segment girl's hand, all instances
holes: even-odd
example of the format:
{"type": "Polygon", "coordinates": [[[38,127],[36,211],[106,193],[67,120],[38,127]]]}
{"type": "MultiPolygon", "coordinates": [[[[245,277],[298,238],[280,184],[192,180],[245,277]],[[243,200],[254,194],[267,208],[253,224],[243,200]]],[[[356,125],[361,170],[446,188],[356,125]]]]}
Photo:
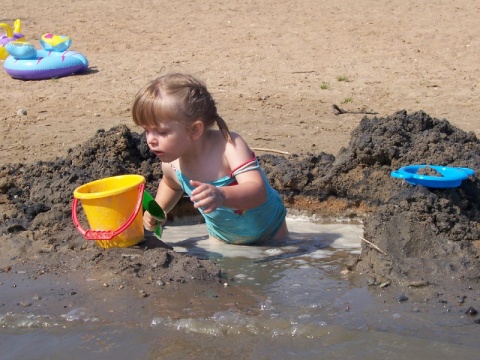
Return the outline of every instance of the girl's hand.
{"type": "Polygon", "coordinates": [[[153,232],[157,224],[157,220],[154,218],[152,216],[148,211],[145,211],[143,217],[143,224],[145,228],[146,229],[153,232]]]}
{"type": "Polygon", "coordinates": [[[191,180],[190,184],[195,187],[190,198],[194,205],[195,208],[201,208],[203,213],[209,213],[213,211],[218,207],[223,205],[225,201],[225,197],[222,191],[218,188],[212,185],[193,180],[191,180]]]}

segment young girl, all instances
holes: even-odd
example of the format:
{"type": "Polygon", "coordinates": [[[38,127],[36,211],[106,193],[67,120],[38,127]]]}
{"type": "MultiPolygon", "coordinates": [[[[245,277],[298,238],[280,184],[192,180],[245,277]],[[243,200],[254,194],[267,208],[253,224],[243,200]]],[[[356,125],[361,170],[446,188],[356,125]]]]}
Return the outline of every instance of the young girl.
{"type": "MultiPolygon", "coordinates": [[[[132,113],[134,123],[144,128],[149,149],[162,161],[163,177],[160,181],[155,199],[165,212],[171,211],[185,191],[205,219],[208,231],[211,237],[235,244],[249,244],[269,239],[283,238],[289,236],[285,221],[286,209],[279,194],[270,186],[253,152],[238,134],[230,132],[224,120],[218,115],[215,103],[204,83],[189,75],[179,74],[167,74],[149,83],[138,92],[133,102],[132,113]],[[215,122],[220,130],[212,129],[215,122]]],[[[153,230],[157,221],[146,211],[143,216],[145,229],[153,230]]]]}

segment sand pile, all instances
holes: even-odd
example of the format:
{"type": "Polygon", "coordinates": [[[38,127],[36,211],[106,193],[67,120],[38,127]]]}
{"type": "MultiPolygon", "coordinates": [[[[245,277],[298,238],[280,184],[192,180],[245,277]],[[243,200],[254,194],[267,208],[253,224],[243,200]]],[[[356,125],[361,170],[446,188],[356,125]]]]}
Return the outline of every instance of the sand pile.
{"type": "Polygon", "coordinates": [[[349,146],[341,150],[336,158],[328,154],[310,155],[300,161],[292,157],[275,167],[269,156],[268,161],[270,178],[293,206],[328,216],[360,215],[364,217],[364,238],[377,245],[385,254],[364,243],[357,269],[376,277],[380,283],[390,280],[410,284],[437,284],[451,279],[455,281],[469,279],[478,281],[480,272],[480,190],[478,176],[480,169],[480,143],[473,132],[467,133],[453,126],[446,120],[435,119],[422,112],[410,114],[400,111],[387,118],[364,118],[351,135],[349,146]],[[431,189],[420,186],[413,186],[390,176],[391,171],[411,164],[428,164],[471,168],[478,174],[464,181],[460,187],[451,189],[431,189]]]}
{"type": "MultiPolygon", "coordinates": [[[[460,279],[478,279],[480,272],[479,250],[480,234],[480,192],[478,175],[464,181],[459,188],[440,190],[410,185],[389,175],[391,171],[410,164],[431,164],[468,167],[480,172],[480,143],[476,136],[454,127],[446,120],[435,119],[422,112],[410,114],[402,111],[385,118],[364,118],[352,133],[350,143],[335,156],[325,153],[293,155],[287,157],[268,154],[258,156],[274,187],[279,190],[289,208],[325,217],[363,218],[365,226],[364,237],[382,249],[385,255],[365,243],[355,268],[383,281],[435,283],[442,282],[446,275],[460,279]]],[[[133,133],[124,125],[107,131],[101,130],[89,141],[70,150],[66,158],[32,164],[9,164],[0,168],[1,266],[13,266],[17,263],[47,264],[58,271],[69,271],[94,264],[127,276],[132,272],[138,277],[154,275],[163,281],[201,279],[219,281],[220,271],[214,264],[200,259],[183,260],[185,256],[149,242],[134,249],[104,251],[82,237],[74,228],[71,219],[71,205],[73,190],[78,186],[99,178],[129,173],[141,174],[147,178],[147,190],[155,192],[157,182],[161,175],[159,163],[148,151],[144,135],[133,133]],[[126,265],[125,251],[140,252],[134,264],[126,265]],[[164,259],[160,265],[155,259],[164,259]],[[64,261],[68,257],[77,261],[64,261]]],[[[187,199],[178,209],[189,214],[194,212],[187,199]]],[[[169,216],[179,216],[178,210],[169,216]]]]}

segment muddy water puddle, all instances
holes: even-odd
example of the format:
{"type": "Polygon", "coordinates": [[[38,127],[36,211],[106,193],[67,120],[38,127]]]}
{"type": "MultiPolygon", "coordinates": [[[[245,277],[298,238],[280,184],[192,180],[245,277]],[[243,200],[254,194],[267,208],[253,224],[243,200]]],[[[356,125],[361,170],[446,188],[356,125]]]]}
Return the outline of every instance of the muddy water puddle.
{"type": "MultiPolygon", "coordinates": [[[[162,239],[177,251],[213,260],[221,266],[224,277],[224,287],[243,290],[257,301],[245,310],[226,310],[206,305],[201,313],[184,305],[180,298],[175,309],[175,299],[169,299],[170,312],[132,306],[131,315],[124,313],[117,318],[102,318],[102,314],[86,306],[70,309],[60,316],[46,314],[39,316],[0,311],[0,346],[3,359],[83,359],[89,357],[108,359],[118,358],[141,359],[231,359],[289,359],[293,358],[384,359],[425,358],[448,359],[454,356],[462,358],[478,358],[478,337],[480,329],[464,316],[464,307],[448,306],[408,293],[409,300],[401,302],[383,301],[386,297],[395,297],[400,294],[384,289],[371,289],[362,276],[345,273],[344,263],[347,258],[360,252],[360,238],[363,233],[362,225],[343,222],[320,224],[304,218],[289,218],[288,222],[292,239],[260,246],[237,246],[209,240],[203,224],[194,225],[166,226],[162,239]]],[[[213,290],[204,298],[218,299],[218,293],[213,290]]],[[[192,295],[187,292],[176,296],[183,297],[192,295]]]]}

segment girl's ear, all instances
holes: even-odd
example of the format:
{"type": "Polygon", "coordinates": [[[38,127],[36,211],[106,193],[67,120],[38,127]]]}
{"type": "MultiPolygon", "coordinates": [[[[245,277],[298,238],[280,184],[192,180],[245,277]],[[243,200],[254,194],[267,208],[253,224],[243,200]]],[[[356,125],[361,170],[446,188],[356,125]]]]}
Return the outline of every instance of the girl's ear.
{"type": "Polygon", "coordinates": [[[196,120],[191,126],[191,135],[193,140],[198,140],[196,139],[200,138],[203,133],[204,129],[204,124],[202,121],[198,120],[196,120]]]}

